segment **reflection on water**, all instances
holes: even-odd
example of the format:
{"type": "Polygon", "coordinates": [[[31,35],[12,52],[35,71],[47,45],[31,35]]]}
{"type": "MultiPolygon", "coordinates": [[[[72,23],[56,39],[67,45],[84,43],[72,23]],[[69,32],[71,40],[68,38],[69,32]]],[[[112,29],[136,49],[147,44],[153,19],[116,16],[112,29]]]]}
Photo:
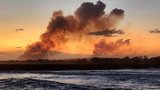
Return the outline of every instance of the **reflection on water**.
{"type": "Polygon", "coordinates": [[[26,89],[28,90],[33,89],[44,90],[42,89],[53,90],[104,90],[102,89],[120,90],[160,90],[160,70],[153,69],[151,70],[93,70],[83,71],[79,70],[71,71],[9,71],[11,72],[7,71],[0,72],[0,89],[26,89]]]}

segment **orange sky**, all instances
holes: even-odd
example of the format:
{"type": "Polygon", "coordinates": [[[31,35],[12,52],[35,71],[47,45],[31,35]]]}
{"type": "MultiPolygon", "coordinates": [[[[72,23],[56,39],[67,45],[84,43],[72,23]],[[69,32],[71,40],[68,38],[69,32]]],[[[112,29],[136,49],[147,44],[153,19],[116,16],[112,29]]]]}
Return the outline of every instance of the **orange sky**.
{"type": "MultiPolygon", "coordinates": [[[[8,1],[3,0],[4,1],[0,1],[0,7],[2,9],[0,13],[1,17],[0,18],[0,52],[7,52],[14,51],[25,50],[27,45],[39,40],[39,36],[45,31],[53,11],[61,9],[64,9],[65,16],[66,15],[73,13],[77,6],[78,5],[80,5],[83,0],[71,2],[66,4],[68,7],[66,8],[61,6],[57,6],[56,3],[60,3],[65,1],[62,0],[53,2],[53,0],[41,1],[37,3],[34,2],[36,1],[29,1],[25,3],[21,2],[23,1],[16,0],[17,2],[12,3],[12,1],[8,1]],[[17,32],[14,30],[18,28],[24,28],[24,31],[21,31],[17,32]],[[10,6],[6,7],[5,5],[1,5],[2,4],[7,4],[7,2],[9,2],[10,6]],[[28,5],[31,7],[27,8],[22,5],[28,5]],[[21,48],[16,48],[19,47],[21,48]]],[[[128,54],[129,55],[146,55],[155,56],[160,54],[160,38],[159,40],[160,34],[152,34],[148,32],[154,28],[158,28],[160,24],[158,16],[160,13],[155,11],[155,12],[152,10],[156,10],[157,7],[159,7],[157,4],[149,6],[146,8],[149,8],[147,12],[143,9],[151,2],[147,0],[145,5],[139,1],[140,5],[138,4],[137,8],[140,10],[134,9],[135,6],[138,2],[138,0],[133,3],[133,5],[130,5],[131,1],[129,0],[116,0],[112,2],[111,1],[107,1],[101,0],[108,4],[107,8],[106,12],[110,12],[107,10],[111,10],[116,7],[120,8],[125,10],[125,19],[120,23],[121,24],[117,27],[125,30],[126,34],[118,37],[114,37],[113,39],[118,38],[131,39],[131,48],[128,54]],[[119,1],[123,1],[120,4],[119,1]],[[155,16],[156,13],[157,16],[155,16]]],[[[92,54],[93,47],[93,43],[89,42],[87,42],[84,46],[85,39],[80,42],[74,41],[69,41],[64,47],[61,51],[72,54],[92,54]]],[[[156,3],[160,1],[158,1],[153,1],[153,3],[156,3]]],[[[92,1],[96,3],[96,0],[92,1]]],[[[95,39],[92,41],[95,42],[95,39]]]]}

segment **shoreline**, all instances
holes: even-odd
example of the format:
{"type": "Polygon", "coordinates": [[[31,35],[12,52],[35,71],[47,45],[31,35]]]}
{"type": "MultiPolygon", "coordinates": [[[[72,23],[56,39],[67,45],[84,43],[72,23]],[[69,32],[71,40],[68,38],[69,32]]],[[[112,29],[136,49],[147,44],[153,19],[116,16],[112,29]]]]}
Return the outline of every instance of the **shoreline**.
{"type": "Polygon", "coordinates": [[[122,69],[141,69],[156,68],[160,69],[160,57],[146,58],[148,57],[135,57],[131,58],[127,57],[121,58],[99,58],[95,57],[95,58],[75,59],[67,60],[52,60],[42,59],[36,60],[18,61],[13,61],[15,60],[9,61],[0,61],[0,70],[24,70],[28,71],[41,70],[105,70],[122,69]]]}
{"type": "Polygon", "coordinates": [[[27,64],[23,65],[19,65],[13,64],[15,65],[11,64],[13,65],[7,65],[3,64],[5,65],[0,65],[0,71],[7,70],[20,70],[31,71],[35,71],[40,70],[38,71],[45,70],[54,70],[52,71],[61,70],[111,70],[126,69],[138,69],[136,70],[141,69],[152,69],[150,68],[160,69],[160,65],[159,67],[145,67],[141,66],[140,68],[140,66],[136,67],[131,67],[133,66],[127,67],[122,66],[110,67],[102,65],[51,65],[53,64],[47,65],[42,64],[40,65],[41,64],[37,65],[36,64],[34,65],[25,65],[27,64]]]}

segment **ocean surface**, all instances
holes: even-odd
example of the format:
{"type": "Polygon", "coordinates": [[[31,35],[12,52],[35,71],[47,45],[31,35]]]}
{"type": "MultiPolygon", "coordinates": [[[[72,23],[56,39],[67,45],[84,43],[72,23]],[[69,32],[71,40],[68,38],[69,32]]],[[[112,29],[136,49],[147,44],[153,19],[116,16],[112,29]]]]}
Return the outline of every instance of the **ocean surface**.
{"type": "Polygon", "coordinates": [[[83,71],[79,70],[67,71],[0,71],[0,90],[160,90],[160,70],[156,69],[152,69],[146,70],[145,69],[141,70],[133,70],[127,69],[125,70],[87,70],[83,71]]]}

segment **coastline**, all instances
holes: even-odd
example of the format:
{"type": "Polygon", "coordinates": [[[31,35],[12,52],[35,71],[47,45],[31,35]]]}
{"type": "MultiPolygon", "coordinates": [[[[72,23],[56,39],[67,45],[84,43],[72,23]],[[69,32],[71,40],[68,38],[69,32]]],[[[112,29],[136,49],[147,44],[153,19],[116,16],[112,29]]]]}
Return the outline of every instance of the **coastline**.
{"type": "Polygon", "coordinates": [[[134,57],[132,58],[127,57],[123,58],[90,58],[82,59],[64,60],[52,60],[52,61],[45,59],[34,60],[20,61],[0,61],[0,70],[24,70],[28,71],[41,70],[104,70],[121,69],[139,69],[156,68],[160,68],[160,57],[149,58],[139,57],[134,57]]]}

